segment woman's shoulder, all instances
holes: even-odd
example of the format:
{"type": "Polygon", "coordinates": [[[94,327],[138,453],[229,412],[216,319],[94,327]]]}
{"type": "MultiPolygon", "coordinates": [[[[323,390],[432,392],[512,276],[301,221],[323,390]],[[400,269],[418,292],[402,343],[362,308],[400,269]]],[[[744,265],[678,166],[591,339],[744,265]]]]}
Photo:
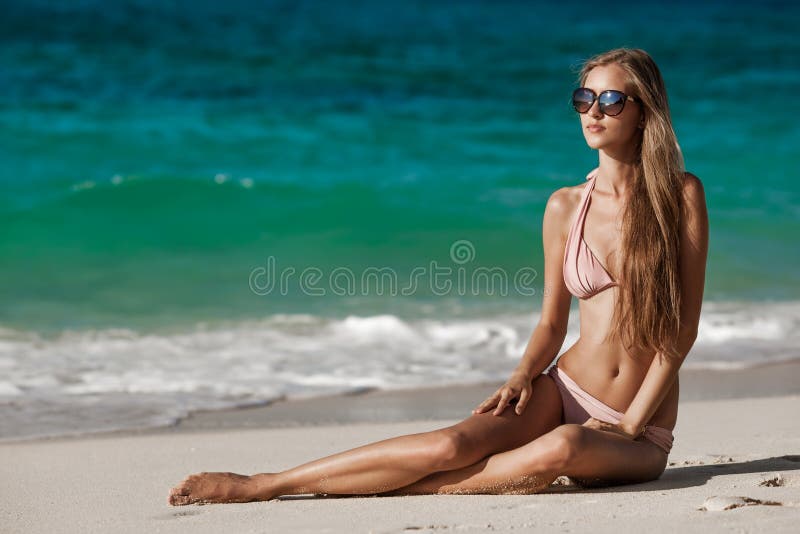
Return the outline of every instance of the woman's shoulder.
{"type": "Polygon", "coordinates": [[[684,176],[681,204],[681,231],[683,235],[702,236],[707,236],[703,239],[707,240],[708,226],[708,211],[704,189],[702,182],[697,176],[687,171],[684,176]]]}
{"type": "Polygon", "coordinates": [[[703,184],[699,177],[692,173],[684,170],[683,190],[682,190],[684,201],[690,204],[695,204],[700,202],[704,203],[705,196],[703,184]]]}
{"type": "Polygon", "coordinates": [[[691,187],[692,186],[698,186],[702,187],[702,183],[699,177],[692,173],[688,171],[684,171],[684,186],[685,188],[689,183],[691,187]]]}
{"type": "Polygon", "coordinates": [[[543,224],[547,226],[554,225],[552,226],[560,229],[562,235],[566,235],[567,229],[576,211],[581,200],[581,193],[584,189],[591,173],[582,182],[574,185],[567,185],[560,187],[551,193],[544,208],[543,224]]]}
{"type": "Polygon", "coordinates": [[[545,209],[545,217],[549,216],[561,219],[568,219],[575,210],[580,200],[581,191],[583,191],[584,183],[566,186],[562,186],[551,193],[547,201],[545,209]]]}

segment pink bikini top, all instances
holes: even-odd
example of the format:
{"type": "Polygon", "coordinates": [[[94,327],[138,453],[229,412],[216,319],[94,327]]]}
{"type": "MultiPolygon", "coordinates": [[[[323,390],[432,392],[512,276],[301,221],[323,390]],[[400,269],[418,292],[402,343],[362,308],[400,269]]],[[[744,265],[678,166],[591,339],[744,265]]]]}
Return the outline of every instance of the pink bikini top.
{"type": "Polygon", "coordinates": [[[587,174],[587,184],[584,188],[579,205],[577,216],[569,231],[565,248],[563,273],[565,284],[570,292],[579,299],[587,299],[612,286],[618,285],[599,261],[583,239],[583,230],[585,218],[591,199],[591,193],[594,187],[597,174],[597,169],[587,174]]]}

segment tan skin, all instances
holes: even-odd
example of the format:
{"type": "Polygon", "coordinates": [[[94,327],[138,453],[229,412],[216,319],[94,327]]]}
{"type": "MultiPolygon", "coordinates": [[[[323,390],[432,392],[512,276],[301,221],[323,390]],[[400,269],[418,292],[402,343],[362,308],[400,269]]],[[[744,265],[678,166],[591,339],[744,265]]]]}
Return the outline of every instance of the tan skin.
{"type": "MultiPolygon", "coordinates": [[[[658,478],[666,467],[667,454],[639,435],[645,423],[673,430],[677,418],[678,396],[677,372],[682,361],[659,365],[655,354],[629,354],[619,345],[603,341],[618,288],[614,286],[579,303],[580,337],[556,363],[592,396],[626,415],[616,426],[591,418],[583,424],[561,424],[562,400],[554,381],[542,372],[553,362],[565,339],[571,297],[563,281],[563,258],[566,239],[584,183],[554,191],[547,203],[542,226],[545,261],[544,292],[541,315],[520,363],[507,382],[474,410],[471,416],[451,426],[427,432],[394,437],[321,458],[278,473],[260,473],[251,476],[220,472],[192,474],[172,489],[167,500],[172,505],[260,501],[293,494],[399,495],[461,493],[526,494],[542,491],[562,474],[586,483],[608,484],[649,481],[658,478]]],[[[619,280],[620,229],[618,225],[633,172],[631,164],[634,141],[643,118],[639,104],[629,100],[619,116],[601,115],[596,102],[586,114],[579,115],[588,146],[599,151],[598,176],[584,227],[584,239],[615,280],[619,280]],[[585,129],[590,122],[603,125],[606,129],[596,134],[585,129]]],[[[702,184],[696,176],[686,173],[683,195],[685,208],[681,231],[682,323],[678,345],[685,357],[696,337],[704,284],[708,237],[706,204],[702,184]]],[[[607,88],[627,92],[625,72],[615,64],[591,69],[584,85],[599,93],[607,88]]]]}

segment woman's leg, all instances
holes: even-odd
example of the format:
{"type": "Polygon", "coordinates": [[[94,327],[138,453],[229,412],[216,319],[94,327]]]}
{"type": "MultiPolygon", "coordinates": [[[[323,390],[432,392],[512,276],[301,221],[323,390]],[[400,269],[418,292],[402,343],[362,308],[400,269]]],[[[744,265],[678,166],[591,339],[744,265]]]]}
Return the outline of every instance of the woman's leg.
{"type": "Polygon", "coordinates": [[[245,502],[270,499],[282,495],[314,493],[359,495],[380,493],[407,486],[434,472],[462,468],[472,464],[491,454],[519,447],[550,431],[560,423],[562,413],[560,393],[552,379],[545,374],[534,379],[532,395],[525,411],[520,415],[515,414],[513,405],[509,405],[499,417],[487,412],[471,416],[455,425],[429,432],[400,436],[372,443],[309,462],[279,473],[262,473],[248,477],[231,473],[202,473],[190,476],[170,491],[169,502],[174,505],[210,502],[245,502]]]}
{"type": "Polygon", "coordinates": [[[596,430],[576,424],[565,424],[521,447],[493,455],[474,464],[460,469],[434,473],[410,485],[387,492],[381,495],[449,494],[469,494],[478,493],[501,494],[527,494],[540,492],[548,487],[558,476],[566,475],[587,486],[642,482],[657,479],[665,469],[668,455],[656,445],[648,441],[634,441],[613,433],[596,430]]]}

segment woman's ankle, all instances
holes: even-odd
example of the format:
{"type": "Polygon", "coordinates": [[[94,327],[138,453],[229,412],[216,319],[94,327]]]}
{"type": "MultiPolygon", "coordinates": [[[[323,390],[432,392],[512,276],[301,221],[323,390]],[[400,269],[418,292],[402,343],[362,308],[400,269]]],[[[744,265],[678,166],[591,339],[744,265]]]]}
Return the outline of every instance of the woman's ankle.
{"type": "Polygon", "coordinates": [[[258,473],[250,477],[257,495],[265,500],[274,498],[282,494],[278,492],[278,487],[276,477],[277,473],[258,473]]]}

